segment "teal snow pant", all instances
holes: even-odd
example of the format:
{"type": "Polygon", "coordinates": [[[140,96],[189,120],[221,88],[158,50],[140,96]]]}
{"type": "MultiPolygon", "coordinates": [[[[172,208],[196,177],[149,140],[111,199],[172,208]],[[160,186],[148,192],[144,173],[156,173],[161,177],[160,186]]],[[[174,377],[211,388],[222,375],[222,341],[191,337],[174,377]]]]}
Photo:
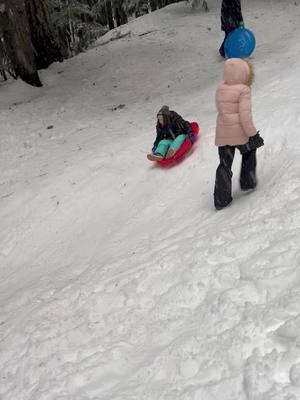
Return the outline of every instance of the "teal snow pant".
{"type": "Polygon", "coordinates": [[[175,151],[173,152],[177,152],[185,140],[186,136],[185,134],[180,134],[174,139],[176,140],[168,139],[164,139],[159,142],[154,152],[154,154],[158,154],[164,157],[165,157],[169,149],[171,149],[175,151]]]}

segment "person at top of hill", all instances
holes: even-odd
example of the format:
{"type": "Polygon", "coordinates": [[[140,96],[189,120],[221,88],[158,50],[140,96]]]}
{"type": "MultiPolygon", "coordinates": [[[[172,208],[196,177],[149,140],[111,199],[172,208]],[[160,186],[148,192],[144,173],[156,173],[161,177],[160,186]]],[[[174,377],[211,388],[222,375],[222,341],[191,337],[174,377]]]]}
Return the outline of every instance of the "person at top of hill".
{"type": "Polygon", "coordinates": [[[254,77],[253,68],[249,61],[233,58],[225,61],[224,66],[224,82],[217,89],[216,93],[217,121],[215,143],[218,148],[220,163],[217,169],[214,192],[214,203],[217,210],[221,209],[229,205],[232,200],[232,173],[231,169],[236,148],[239,149],[242,155],[242,162],[240,176],[240,186],[243,191],[253,189],[257,186],[256,169],[256,149],[264,144],[263,140],[256,129],[252,119],[251,102],[251,87],[254,77]]]}
{"type": "Polygon", "coordinates": [[[172,158],[179,149],[188,136],[193,144],[195,140],[194,133],[191,124],[174,111],[170,110],[168,106],[164,105],[157,114],[156,137],[152,150],[152,153],[147,155],[147,158],[151,161],[158,161],[165,158],[168,159],[172,158]]]}
{"type": "Polygon", "coordinates": [[[225,37],[221,46],[220,47],[219,52],[222,57],[225,57],[225,52],[224,47],[226,39],[229,33],[241,26],[244,26],[244,22],[241,9],[241,4],[240,0],[222,0],[221,11],[221,30],[225,32],[225,37]]]}

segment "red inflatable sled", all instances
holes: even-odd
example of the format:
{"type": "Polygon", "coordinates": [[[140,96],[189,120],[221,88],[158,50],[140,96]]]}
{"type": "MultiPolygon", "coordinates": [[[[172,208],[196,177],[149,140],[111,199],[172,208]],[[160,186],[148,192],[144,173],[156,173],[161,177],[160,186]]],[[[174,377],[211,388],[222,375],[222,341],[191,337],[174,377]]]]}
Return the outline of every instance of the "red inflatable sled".
{"type": "MultiPolygon", "coordinates": [[[[183,157],[191,148],[193,144],[192,143],[189,138],[186,138],[182,145],[172,158],[168,159],[159,160],[158,163],[161,165],[165,166],[169,165],[183,157]]],[[[193,130],[195,138],[196,140],[199,132],[199,126],[197,122],[191,122],[191,126],[193,130]]]]}

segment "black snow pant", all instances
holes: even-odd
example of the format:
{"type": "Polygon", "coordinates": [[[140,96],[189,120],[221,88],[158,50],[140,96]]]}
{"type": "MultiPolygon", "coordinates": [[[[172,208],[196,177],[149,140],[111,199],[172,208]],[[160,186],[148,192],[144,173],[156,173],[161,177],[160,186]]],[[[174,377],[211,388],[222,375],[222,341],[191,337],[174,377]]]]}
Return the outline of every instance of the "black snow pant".
{"type": "MultiPolygon", "coordinates": [[[[232,173],[231,169],[234,157],[236,146],[222,146],[218,148],[220,163],[216,172],[216,176],[214,194],[214,203],[216,208],[219,209],[223,208],[230,204],[232,200],[232,173]]],[[[242,160],[240,176],[240,186],[242,190],[254,189],[257,183],[256,174],[256,148],[246,153],[242,154],[242,160]]]]}
{"type": "Polygon", "coordinates": [[[219,49],[219,52],[222,57],[225,58],[225,50],[224,45],[225,47],[225,42],[229,34],[230,33],[235,29],[229,29],[225,31],[223,32],[225,32],[225,36],[223,41],[219,49]]]}

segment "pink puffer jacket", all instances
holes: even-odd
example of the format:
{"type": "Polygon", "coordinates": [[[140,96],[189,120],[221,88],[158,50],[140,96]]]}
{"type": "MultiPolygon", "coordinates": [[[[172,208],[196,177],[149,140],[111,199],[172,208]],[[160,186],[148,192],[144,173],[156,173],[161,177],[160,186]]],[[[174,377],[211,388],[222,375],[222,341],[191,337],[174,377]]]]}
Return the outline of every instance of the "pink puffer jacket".
{"type": "Polygon", "coordinates": [[[251,90],[248,84],[250,76],[250,70],[248,64],[241,59],[236,59],[232,58],[225,61],[224,68],[224,83],[219,86],[216,93],[216,104],[218,113],[215,144],[218,146],[233,145],[241,145],[247,143],[250,136],[255,135],[257,131],[252,121],[251,102],[251,90]]]}

